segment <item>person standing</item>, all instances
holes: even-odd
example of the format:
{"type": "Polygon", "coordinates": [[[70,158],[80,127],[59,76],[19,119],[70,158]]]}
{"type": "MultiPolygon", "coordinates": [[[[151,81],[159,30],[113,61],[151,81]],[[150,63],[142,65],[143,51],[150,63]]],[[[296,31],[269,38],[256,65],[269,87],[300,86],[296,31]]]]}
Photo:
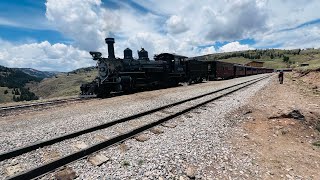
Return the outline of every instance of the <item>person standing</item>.
{"type": "Polygon", "coordinates": [[[284,76],[283,70],[281,70],[278,76],[280,84],[283,84],[283,80],[284,76]]]}

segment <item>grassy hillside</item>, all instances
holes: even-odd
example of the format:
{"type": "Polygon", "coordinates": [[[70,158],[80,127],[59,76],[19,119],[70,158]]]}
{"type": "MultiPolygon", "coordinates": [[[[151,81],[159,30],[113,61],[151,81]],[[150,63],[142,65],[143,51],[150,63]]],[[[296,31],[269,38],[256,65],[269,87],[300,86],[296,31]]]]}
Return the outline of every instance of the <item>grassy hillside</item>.
{"type": "Polygon", "coordinates": [[[55,76],[51,78],[47,78],[43,80],[39,83],[33,83],[27,84],[27,87],[29,87],[31,91],[41,98],[49,98],[67,96],[78,95],[80,92],[80,85],[83,83],[92,82],[90,81],[94,80],[97,75],[97,71],[95,68],[91,67],[89,68],[84,68],[80,69],[67,73],[62,73],[55,76]]]}
{"type": "Polygon", "coordinates": [[[27,101],[31,100],[38,99],[33,93],[28,90],[28,89],[24,88],[27,83],[34,82],[38,82],[42,79],[30,75],[25,73],[22,71],[18,69],[13,68],[9,68],[2,66],[0,66],[0,103],[6,102],[19,101],[27,101]],[[12,95],[12,91],[13,89],[15,93],[15,97],[13,93],[12,95]]]}
{"type": "Polygon", "coordinates": [[[256,61],[260,61],[264,62],[265,67],[277,69],[282,68],[289,68],[287,67],[295,68],[299,67],[301,63],[309,63],[311,67],[320,66],[320,49],[303,49],[287,50],[271,49],[266,50],[253,50],[233,52],[222,53],[210,54],[202,56],[198,56],[197,59],[208,60],[218,60],[228,62],[241,64],[245,64],[249,62],[254,60],[256,61]]]}
{"type": "Polygon", "coordinates": [[[15,70],[19,70],[31,76],[33,76],[41,79],[53,77],[56,73],[55,72],[41,71],[35,69],[29,68],[12,68],[15,70]]]}
{"type": "Polygon", "coordinates": [[[3,87],[16,88],[20,88],[24,87],[26,83],[33,81],[39,82],[41,79],[42,78],[38,78],[25,73],[24,72],[17,69],[8,68],[3,66],[0,66],[0,86],[3,87]]]}
{"type": "Polygon", "coordinates": [[[0,87],[0,103],[9,102],[11,102],[13,97],[12,90],[12,89],[5,87],[0,87]],[[9,92],[5,94],[5,91],[9,92]]]}

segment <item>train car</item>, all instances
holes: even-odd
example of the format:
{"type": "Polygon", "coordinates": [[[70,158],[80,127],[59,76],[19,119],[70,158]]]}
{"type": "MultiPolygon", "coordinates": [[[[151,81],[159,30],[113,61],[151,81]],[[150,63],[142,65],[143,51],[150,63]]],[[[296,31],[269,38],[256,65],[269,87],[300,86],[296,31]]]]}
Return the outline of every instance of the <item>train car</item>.
{"type": "Polygon", "coordinates": [[[273,73],[274,71],[274,69],[266,68],[266,73],[273,73]]]}
{"type": "Polygon", "coordinates": [[[257,75],[258,74],[258,70],[257,67],[252,67],[252,75],[257,75]]]}
{"type": "Polygon", "coordinates": [[[189,84],[195,83],[199,83],[203,81],[205,79],[207,79],[208,75],[208,68],[207,64],[202,61],[199,61],[193,58],[189,59],[188,58],[185,62],[186,75],[185,80],[189,84]]]}
{"type": "Polygon", "coordinates": [[[266,68],[262,68],[262,72],[263,74],[267,73],[267,72],[266,68]]]}
{"type": "Polygon", "coordinates": [[[246,76],[245,66],[240,65],[236,64],[235,63],[233,67],[234,69],[234,77],[241,77],[246,76]]]}
{"type": "Polygon", "coordinates": [[[249,76],[253,74],[252,71],[252,67],[248,66],[246,66],[245,68],[246,74],[246,76],[249,76]]]}
{"type": "Polygon", "coordinates": [[[234,70],[233,65],[234,64],[225,62],[219,61],[203,61],[207,63],[208,69],[208,79],[211,80],[228,79],[233,78],[234,76],[234,70]]]}
{"type": "Polygon", "coordinates": [[[257,74],[261,74],[265,73],[265,68],[261,67],[257,67],[256,70],[257,68],[257,74]]]}

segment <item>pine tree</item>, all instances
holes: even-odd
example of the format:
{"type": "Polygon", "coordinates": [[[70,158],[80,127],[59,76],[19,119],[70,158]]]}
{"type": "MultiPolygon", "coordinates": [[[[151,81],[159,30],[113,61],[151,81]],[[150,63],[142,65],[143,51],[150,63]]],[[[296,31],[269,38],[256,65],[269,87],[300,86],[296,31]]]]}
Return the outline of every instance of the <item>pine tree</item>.
{"type": "Polygon", "coordinates": [[[20,95],[20,93],[18,89],[15,89],[15,95],[20,95]]]}

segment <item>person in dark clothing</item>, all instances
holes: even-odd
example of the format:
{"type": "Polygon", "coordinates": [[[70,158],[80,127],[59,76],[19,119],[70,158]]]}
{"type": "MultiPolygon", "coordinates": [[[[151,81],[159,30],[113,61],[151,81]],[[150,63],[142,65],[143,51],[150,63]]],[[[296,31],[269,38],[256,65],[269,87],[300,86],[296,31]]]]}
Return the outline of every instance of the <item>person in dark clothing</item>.
{"type": "Polygon", "coordinates": [[[280,84],[283,84],[283,80],[284,76],[283,70],[281,70],[278,76],[280,84]]]}

